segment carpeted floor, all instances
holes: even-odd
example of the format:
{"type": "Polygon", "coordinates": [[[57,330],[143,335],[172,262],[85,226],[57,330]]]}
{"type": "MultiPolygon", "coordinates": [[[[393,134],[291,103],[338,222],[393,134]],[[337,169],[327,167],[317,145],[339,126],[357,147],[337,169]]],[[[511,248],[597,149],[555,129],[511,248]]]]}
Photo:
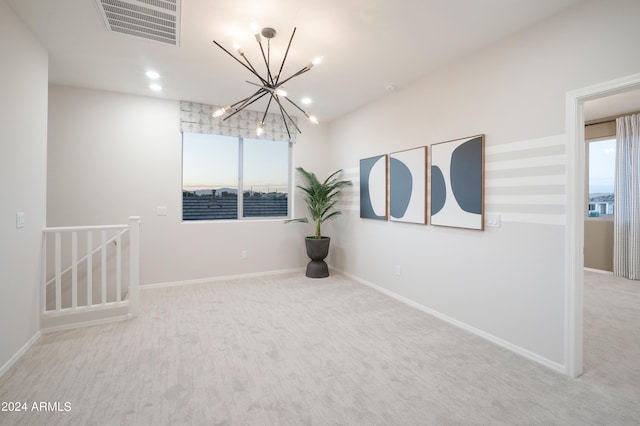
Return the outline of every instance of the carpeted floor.
{"type": "Polygon", "coordinates": [[[141,315],[129,321],[44,335],[0,380],[0,401],[26,401],[28,412],[0,412],[0,425],[463,425],[640,425],[640,283],[586,272],[585,295],[585,375],[572,380],[337,274],[324,280],[309,280],[296,274],[141,291],[141,315]],[[59,412],[31,411],[33,402],[58,403],[59,412]]]}

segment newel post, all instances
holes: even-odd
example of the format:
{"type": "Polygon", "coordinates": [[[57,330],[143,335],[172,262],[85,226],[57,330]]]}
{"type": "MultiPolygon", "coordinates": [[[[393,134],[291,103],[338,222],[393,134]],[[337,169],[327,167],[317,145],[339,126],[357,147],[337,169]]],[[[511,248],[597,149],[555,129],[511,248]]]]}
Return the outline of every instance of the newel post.
{"type": "Polygon", "coordinates": [[[133,315],[138,315],[140,310],[139,307],[139,296],[140,274],[140,227],[141,219],[138,215],[129,217],[130,247],[130,268],[129,293],[129,301],[130,313],[133,315]]]}

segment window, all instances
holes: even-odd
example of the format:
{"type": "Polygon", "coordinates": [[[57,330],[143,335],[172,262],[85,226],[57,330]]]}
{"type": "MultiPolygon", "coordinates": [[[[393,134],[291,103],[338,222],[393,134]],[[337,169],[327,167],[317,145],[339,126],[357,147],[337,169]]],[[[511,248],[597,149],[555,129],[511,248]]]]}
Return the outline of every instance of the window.
{"type": "Polygon", "coordinates": [[[289,213],[290,171],[291,143],[282,141],[274,141],[203,134],[183,133],[183,221],[212,220],[232,220],[250,218],[287,217],[289,213]]]}
{"type": "Polygon", "coordinates": [[[588,162],[587,166],[588,180],[588,217],[594,217],[613,218],[614,210],[614,191],[616,148],[616,139],[600,140],[588,141],[587,146],[587,154],[588,162]]]}

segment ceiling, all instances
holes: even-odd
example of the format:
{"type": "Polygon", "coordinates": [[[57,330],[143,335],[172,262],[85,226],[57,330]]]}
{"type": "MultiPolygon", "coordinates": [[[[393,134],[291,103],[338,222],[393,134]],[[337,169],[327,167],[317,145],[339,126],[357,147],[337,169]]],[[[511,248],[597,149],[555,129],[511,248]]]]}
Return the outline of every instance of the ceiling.
{"type": "Polygon", "coordinates": [[[622,93],[584,102],[584,117],[585,121],[593,120],[601,118],[608,118],[629,113],[636,113],[640,112],[640,90],[630,90],[622,93]]]}
{"type": "MultiPolygon", "coordinates": [[[[256,66],[263,65],[257,44],[248,34],[244,38],[239,30],[248,31],[251,23],[275,28],[279,35],[272,40],[271,55],[278,67],[293,28],[298,27],[283,74],[289,74],[303,67],[315,56],[322,55],[325,60],[309,72],[290,81],[285,87],[291,99],[297,102],[306,95],[314,101],[306,109],[325,122],[341,116],[387,93],[390,85],[400,90],[430,71],[495,41],[508,36],[575,4],[582,0],[315,0],[182,0],[181,29],[179,47],[109,31],[103,21],[95,0],[6,0],[49,51],[49,80],[53,83],[165,98],[223,105],[232,103],[251,94],[255,89],[244,81],[252,76],[212,43],[214,39],[232,51],[234,38],[239,39],[248,57],[256,66]],[[149,79],[144,75],[147,70],[157,70],[162,91],[154,92],[149,89],[149,79]]],[[[264,105],[255,104],[259,111],[264,105]]]]}

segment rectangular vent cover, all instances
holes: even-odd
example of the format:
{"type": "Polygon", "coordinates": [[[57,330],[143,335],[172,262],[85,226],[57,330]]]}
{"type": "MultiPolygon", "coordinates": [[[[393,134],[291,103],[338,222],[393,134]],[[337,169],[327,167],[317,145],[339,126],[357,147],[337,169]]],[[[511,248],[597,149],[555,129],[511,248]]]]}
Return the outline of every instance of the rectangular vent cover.
{"type": "Polygon", "coordinates": [[[108,29],[112,31],[178,46],[179,45],[181,0],[96,0],[99,10],[108,29]]]}

